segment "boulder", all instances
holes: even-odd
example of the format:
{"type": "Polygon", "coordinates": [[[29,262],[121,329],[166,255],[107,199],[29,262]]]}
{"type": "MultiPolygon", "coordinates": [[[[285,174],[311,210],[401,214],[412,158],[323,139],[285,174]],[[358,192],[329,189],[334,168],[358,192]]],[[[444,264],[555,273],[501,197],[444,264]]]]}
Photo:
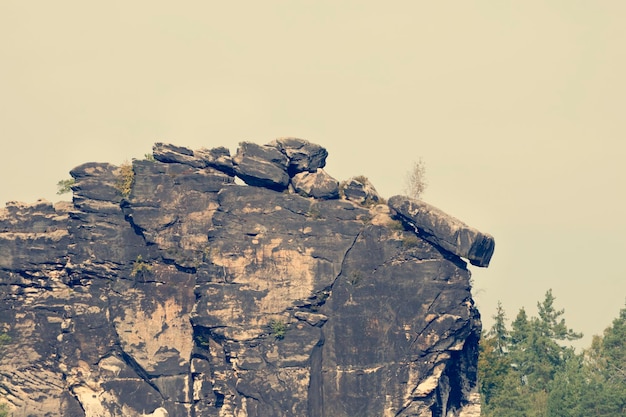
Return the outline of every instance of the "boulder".
{"type": "Polygon", "coordinates": [[[229,150],[223,146],[210,149],[202,148],[198,150],[194,151],[194,155],[205,162],[206,166],[214,168],[231,176],[235,176],[235,172],[232,159],[229,150]]]}
{"type": "Polygon", "coordinates": [[[118,203],[121,199],[122,195],[120,191],[122,179],[120,167],[107,163],[100,163],[90,162],[78,166],[70,171],[70,175],[74,178],[75,182],[72,187],[74,198],[84,198],[92,200],[106,201],[118,203]]]}
{"type": "Polygon", "coordinates": [[[179,163],[198,168],[201,168],[207,166],[206,162],[202,159],[194,156],[194,151],[185,147],[161,143],[155,143],[153,147],[153,155],[155,160],[166,163],[179,163]]]}
{"type": "Polygon", "coordinates": [[[346,199],[364,205],[375,204],[381,201],[381,198],[371,182],[366,177],[358,176],[349,179],[342,184],[340,188],[343,195],[346,199]]]}
{"type": "Polygon", "coordinates": [[[425,202],[407,197],[398,195],[390,198],[388,204],[404,222],[411,224],[416,228],[419,236],[441,248],[458,256],[468,259],[473,266],[487,267],[494,252],[495,242],[491,235],[482,233],[439,209],[425,202]]]}
{"type": "Polygon", "coordinates": [[[241,142],[233,161],[236,174],[248,185],[264,187],[278,191],[286,189],[289,183],[289,176],[287,172],[289,161],[288,157],[281,152],[276,147],[265,145],[260,145],[248,142],[241,142]]]}
{"type": "Polygon", "coordinates": [[[283,138],[278,138],[269,144],[274,146],[289,158],[289,162],[288,171],[291,176],[303,171],[315,172],[318,168],[324,168],[328,154],[326,149],[319,145],[311,143],[307,140],[288,137],[283,138]]]}
{"type": "Polygon", "coordinates": [[[339,198],[339,182],[326,173],[323,169],[319,169],[314,172],[301,172],[293,176],[291,182],[296,192],[304,196],[322,199],[334,199],[339,198]]]}

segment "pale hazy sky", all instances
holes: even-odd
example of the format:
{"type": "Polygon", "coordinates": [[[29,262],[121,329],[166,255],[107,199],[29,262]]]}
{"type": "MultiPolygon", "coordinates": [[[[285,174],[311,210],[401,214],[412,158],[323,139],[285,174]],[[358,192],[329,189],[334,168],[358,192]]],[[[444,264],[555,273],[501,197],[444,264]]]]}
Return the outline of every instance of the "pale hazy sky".
{"type": "Polygon", "coordinates": [[[241,140],[265,143],[281,135],[305,138],[328,148],[327,171],[340,180],[359,174],[367,175],[385,198],[402,192],[405,173],[418,157],[426,162],[429,187],[423,199],[496,238],[496,251],[489,269],[472,268],[477,303],[488,326],[499,299],[512,319],[522,305],[535,315],[535,305],[551,287],[571,326],[585,333],[584,345],[614,319],[626,301],[626,155],[624,142],[626,131],[626,1],[612,1],[298,1],[4,1],[0,1],[0,179],[0,201],[59,200],[55,184],[76,165],[90,161],[119,163],[149,153],[154,142],[163,141],[193,148],[227,146],[233,153],[241,140]]]}

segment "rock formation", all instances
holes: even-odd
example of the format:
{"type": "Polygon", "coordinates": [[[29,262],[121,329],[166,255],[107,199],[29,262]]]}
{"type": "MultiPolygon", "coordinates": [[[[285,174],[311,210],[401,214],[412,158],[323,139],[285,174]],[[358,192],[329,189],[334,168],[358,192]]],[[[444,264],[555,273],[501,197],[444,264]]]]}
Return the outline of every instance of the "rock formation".
{"type": "Polygon", "coordinates": [[[11,338],[0,354],[0,399],[18,416],[186,416],[276,416],[343,417],[366,416],[476,416],[476,368],[481,322],[471,296],[470,275],[462,256],[479,266],[487,266],[493,250],[493,239],[416,200],[395,196],[387,206],[370,183],[359,176],[340,185],[324,171],[326,149],[299,139],[283,138],[266,145],[242,143],[233,157],[227,148],[193,150],[158,142],[153,149],[154,160],[134,160],[131,167],[89,162],[73,169],[72,203],[9,203],[0,213],[0,330],[11,338]],[[248,185],[235,185],[236,175],[248,185]]]}
{"type": "Polygon", "coordinates": [[[411,199],[400,196],[390,197],[389,205],[403,221],[413,227],[420,237],[434,244],[459,256],[467,258],[474,265],[484,267],[488,266],[495,247],[495,242],[492,236],[482,233],[475,229],[468,226],[431,205],[423,201],[411,199]]]}

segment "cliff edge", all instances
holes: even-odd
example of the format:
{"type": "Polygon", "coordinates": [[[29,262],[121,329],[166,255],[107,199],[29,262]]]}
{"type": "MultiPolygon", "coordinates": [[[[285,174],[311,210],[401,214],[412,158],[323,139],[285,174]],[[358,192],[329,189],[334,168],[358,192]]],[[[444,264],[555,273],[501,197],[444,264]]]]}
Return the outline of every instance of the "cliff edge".
{"type": "Polygon", "coordinates": [[[326,149],[301,139],[281,138],[263,146],[243,141],[234,156],[224,147],[196,150],[160,143],[155,144],[152,158],[121,166],[89,162],[73,169],[72,203],[9,203],[0,213],[0,330],[11,336],[0,357],[0,402],[6,402],[15,415],[109,417],[289,416],[330,417],[381,416],[474,416],[479,412],[476,400],[476,371],[481,322],[471,296],[470,276],[465,260],[485,268],[494,252],[494,240],[424,202],[397,195],[384,202],[367,180],[358,176],[341,184],[325,172],[326,149]]]}

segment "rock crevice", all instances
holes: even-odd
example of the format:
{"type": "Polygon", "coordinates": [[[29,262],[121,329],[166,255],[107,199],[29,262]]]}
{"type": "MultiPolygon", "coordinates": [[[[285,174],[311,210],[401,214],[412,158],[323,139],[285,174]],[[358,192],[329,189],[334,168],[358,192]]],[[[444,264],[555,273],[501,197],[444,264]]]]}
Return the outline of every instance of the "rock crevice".
{"type": "Polygon", "coordinates": [[[153,157],[120,167],[105,163],[86,163],[73,169],[72,203],[9,203],[0,213],[0,330],[12,339],[0,357],[0,398],[18,415],[107,417],[112,416],[273,416],[348,417],[353,415],[459,417],[475,409],[477,349],[481,323],[471,297],[470,274],[463,257],[476,266],[487,266],[494,250],[493,239],[423,202],[395,195],[387,206],[368,179],[359,176],[340,183],[324,171],[328,154],[323,147],[297,138],[281,138],[263,146],[243,141],[233,157],[226,147],[196,150],[163,143],[154,144],[153,157]],[[248,185],[236,185],[236,176],[248,185]]]}

